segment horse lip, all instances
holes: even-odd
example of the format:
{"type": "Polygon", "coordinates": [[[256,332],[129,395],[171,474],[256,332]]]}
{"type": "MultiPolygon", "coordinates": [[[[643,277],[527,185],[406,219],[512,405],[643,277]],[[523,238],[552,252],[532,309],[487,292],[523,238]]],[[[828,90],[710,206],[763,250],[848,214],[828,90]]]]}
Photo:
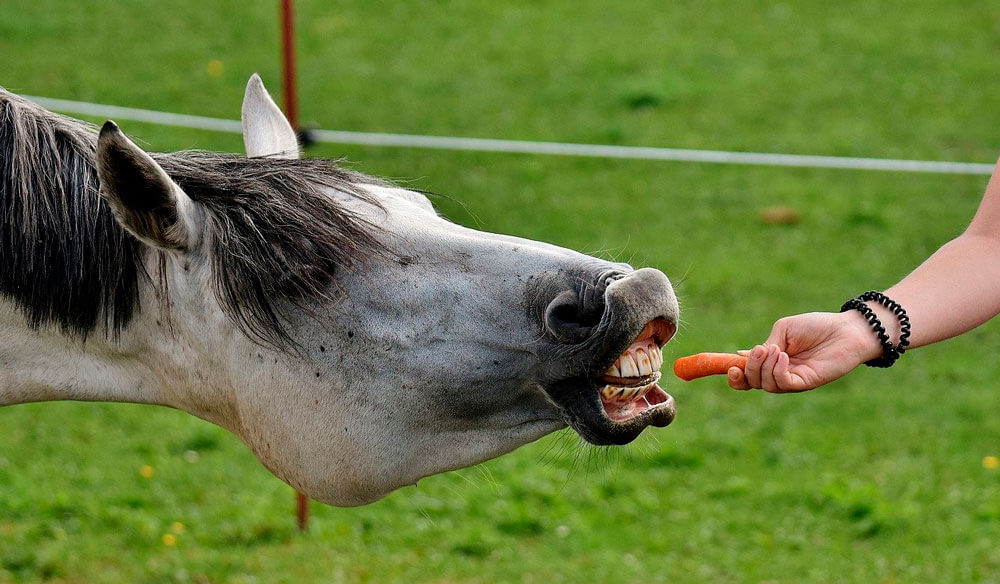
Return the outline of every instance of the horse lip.
{"type": "Polygon", "coordinates": [[[575,378],[554,385],[546,391],[563,413],[565,422],[587,441],[596,445],[625,445],[636,439],[647,426],[664,427],[670,424],[676,416],[676,405],[673,398],[668,394],[665,402],[624,422],[615,422],[608,417],[600,400],[599,387],[596,381],[590,378],[575,378]]]}
{"type": "Polygon", "coordinates": [[[596,405],[592,408],[587,408],[592,415],[581,421],[586,423],[585,429],[572,424],[574,429],[589,442],[598,445],[625,445],[636,439],[646,427],[652,426],[659,427],[668,426],[676,416],[676,405],[672,396],[668,392],[666,401],[652,409],[648,410],[625,422],[615,422],[608,417],[601,405],[596,386],[592,394],[596,405]]]}

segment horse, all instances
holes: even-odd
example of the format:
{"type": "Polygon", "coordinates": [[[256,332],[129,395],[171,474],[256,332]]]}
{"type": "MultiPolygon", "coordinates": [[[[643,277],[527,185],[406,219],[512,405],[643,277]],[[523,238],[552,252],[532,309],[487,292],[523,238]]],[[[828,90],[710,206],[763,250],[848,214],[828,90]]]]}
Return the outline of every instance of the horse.
{"type": "Polygon", "coordinates": [[[462,227],[440,216],[425,195],[320,159],[300,157],[295,134],[256,74],[247,85],[242,112],[246,155],[197,151],[147,154],[109,120],[100,128],[55,114],[0,87],[0,405],[57,400],[132,402],[173,407],[223,427],[239,437],[271,473],[314,499],[336,506],[364,505],[429,475],[480,463],[568,426],[593,445],[626,445],[649,426],[665,427],[675,418],[675,401],[658,386],[663,347],[676,331],[679,309],[671,281],[659,270],[603,260],[550,244],[462,227]]]}

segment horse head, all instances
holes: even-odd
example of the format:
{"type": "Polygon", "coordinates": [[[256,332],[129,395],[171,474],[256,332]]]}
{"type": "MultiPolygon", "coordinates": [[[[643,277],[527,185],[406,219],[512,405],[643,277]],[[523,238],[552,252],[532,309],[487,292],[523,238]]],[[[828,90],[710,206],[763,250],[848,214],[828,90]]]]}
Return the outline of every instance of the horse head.
{"type": "MultiPolygon", "coordinates": [[[[141,270],[151,275],[139,284],[140,310],[100,349],[128,370],[117,383],[143,387],[119,391],[117,399],[167,404],[219,424],[237,434],[272,472],[311,497],[336,505],[362,505],[428,475],[488,460],[568,425],[591,444],[628,444],[648,426],[667,426],[675,416],[674,400],[658,386],[662,347],[675,333],[679,310],[669,279],[659,270],[611,262],[545,243],[465,228],[438,215],[425,195],[299,156],[294,133],[255,75],[248,87],[243,109],[244,136],[249,160],[211,154],[149,155],[109,122],[101,129],[95,152],[101,194],[118,223],[140,243],[141,270]]],[[[85,343],[99,345],[92,334],[85,343]]]]}

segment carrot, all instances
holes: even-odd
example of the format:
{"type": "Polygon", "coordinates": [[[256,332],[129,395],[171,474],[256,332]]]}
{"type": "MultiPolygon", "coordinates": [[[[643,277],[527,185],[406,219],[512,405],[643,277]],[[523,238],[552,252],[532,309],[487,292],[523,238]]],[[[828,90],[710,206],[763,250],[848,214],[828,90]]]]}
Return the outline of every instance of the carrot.
{"type": "Polygon", "coordinates": [[[677,359],[674,364],[674,372],[676,376],[686,381],[690,381],[705,376],[721,374],[726,374],[731,367],[745,368],[748,359],[742,355],[723,353],[701,353],[677,359]]]}

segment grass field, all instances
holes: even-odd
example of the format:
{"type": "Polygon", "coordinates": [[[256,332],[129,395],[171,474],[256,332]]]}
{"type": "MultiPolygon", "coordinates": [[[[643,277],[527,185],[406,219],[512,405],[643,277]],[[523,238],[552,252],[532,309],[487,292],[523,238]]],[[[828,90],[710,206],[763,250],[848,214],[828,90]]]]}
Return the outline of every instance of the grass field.
{"type": "MultiPolygon", "coordinates": [[[[294,530],[292,490],[264,470],[234,436],[183,413],[146,406],[64,403],[18,406],[0,410],[0,582],[525,582],[1000,582],[1000,470],[985,468],[984,457],[1000,454],[1000,329],[992,323],[962,338],[910,353],[891,371],[862,370],[824,389],[794,397],[732,392],[719,380],[668,384],[680,407],[677,422],[616,450],[589,447],[564,431],[478,467],[430,478],[365,508],[339,509],[316,505],[310,533],[294,530]]],[[[413,1],[326,2],[299,0],[302,117],[324,128],[635,145],[992,162],[1000,143],[1000,3],[984,1],[705,2],[413,1]]],[[[358,169],[450,195],[437,203],[455,221],[660,268],[678,282],[684,325],[666,355],[746,347],[765,338],[775,317],[802,310],[832,309],[861,290],[888,286],[965,226],[981,196],[986,177],[771,168],[325,146],[311,154],[348,157],[358,169]],[[759,210],[777,204],[794,206],[803,216],[795,226],[764,225],[759,210]]],[[[230,118],[237,117],[244,82],[256,70],[278,91],[276,3],[7,0],[0,9],[0,85],[24,93],[230,118]]],[[[240,148],[239,137],[123,122],[122,127],[153,150],[240,148]]]]}

